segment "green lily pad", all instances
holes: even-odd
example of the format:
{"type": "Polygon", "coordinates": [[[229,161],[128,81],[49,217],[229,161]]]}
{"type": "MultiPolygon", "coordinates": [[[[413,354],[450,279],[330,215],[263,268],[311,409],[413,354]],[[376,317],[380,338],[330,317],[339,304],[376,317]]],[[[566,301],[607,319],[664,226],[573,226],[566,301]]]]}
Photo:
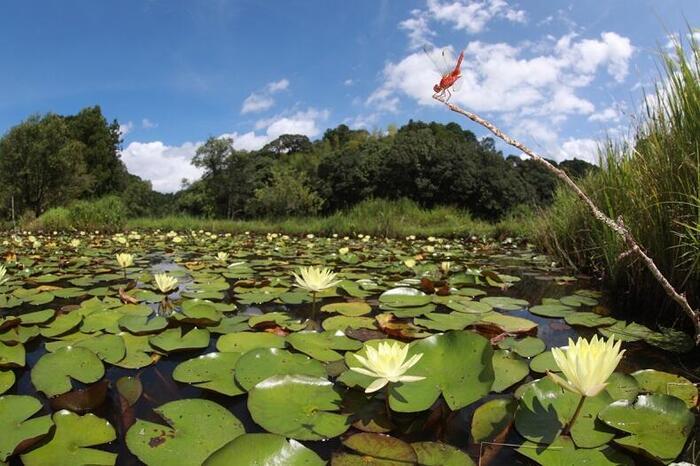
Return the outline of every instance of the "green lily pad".
{"type": "Polygon", "coordinates": [[[174,370],[172,375],[174,380],[180,382],[193,384],[194,386],[214,391],[229,396],[235,396],[246,392],[234,379],[237,364],[241,355],[240,353],[233,353],[215,352],[202,355],[198,357],[180,363],[174,370]]]}
{"type": "Polygon", "coordinates": [[[644,340],[652,336],[655,333],[646,326],[633,322],[628,324],[623,321],[616,321],[613,325],[605,327],[600,327],[596,330],[607,338],[613,337],[614,336],[616,340],[621,340],[625,342],[631,342],[644,340]]]}
{"type": "Polygon", "coordinates": [[[690,381],[684,377],[677,375],[651,369],[637,371],[631,374],[637,382],[639,387],[640,392],[663,394],[674,396],[684,401],[689,408],[693,408],[698,403],[698,388],[690,381]]]}
{"type": "Polygon", "coordinates": [[[371,313],[371,306],[363,301],[354,301],[352,302],[345,302],[333,303],[322,306],[320,311],[331,313],[338,313],[344,316],[355,317],[365,315],[371,313]]]}
{"type": "Polygon", "coordinates": [[[561,304],[543,304],[539,305],[533,306],[529,309],[531,313],[544,317],[555,318],[561,318],[571,314],[576,311],[572,307],[561,304]]]}
{"type": "Polygon", "coordinates": [[[417,456],[417,464],[420,466],[474,466],[475,464],[468,455],[456,448],[447,444],[436,442],[416,442],[411,444],[417,456]]]}
{"type": "Polygon", "coordinates": [[[554,372],[561,372],[561,370],[558,366],[553,356],[551,351],[546,351],[535,356],[530,362],[530,369],[535,372],[539,373],[554,372]]]}
{"type": "Polygon", "coordinates": [[[191,299],[189,300],[185,300],[182,305],[182,312],[174,314],[174,317],[179,321],[202,326],[205,325],[215,325],[219,323],[224,315],[217,309],[215,304],[209,301],[201,299],[191,299]]]}
{"type": "Polygon", "coordinates": [[[109,422],[92,414],[80,416],[65,409],[54,413],[53,418],[56,428],[53,438],[46,444],[20,457],[26,466],[110,466],[116,463],[117,454],[88,447],[107,443],[116,439],[116,432],[109,422]]]}
{"type": "Polygon", "coordinates": [[[288,440],[282,436],[266,433],[256,433],[254,434],[243,434],[230,442],[213,454],[204,462],[203,466],[230,466],[235,464],[255,466],[271,466],[276,465],[283,466],[323,466],[327,463],[314,452],[293,439],[288,440]]]}
{"type": "Polygon", "coordinates": [[[356,350],[362,347],[362,342],[348,338],[344,333],[339,331],[333,332],[323,332],[303,331],[290,334],[287,337],[287,342],[297,350],[306,354],[317,360],[325,362],[337,361],[342,359],[343,355],[335,350],[356,350]]]}
{"type": "Polygon", "coordinates": [[[41,333],[44,337],[51,338],[67,333],[77,327],[81,323],[83,316],[77,312],[71,312],[69,313],[60,315],[41,329],[41,333]]]}
{"type": "Polygon", "coordinates": [[[560,298],[561,303],[567,306],[573,307],[586,306],[595,306],[598,304],[598,300],[589,296],[574,294],[576,295],[572,295],[560,298]]]}
{"type": "Polygon", "coordinates": [[[503,391],[527,377],[530,371],[528,361],[510,350],[496,350],[493,355],[493,369],[495,377],[492,387],[493,391],[499,393],[503,391]]]}
{"type": "Polygon", "coordinates": [[[575,312],[565,316],[565,320],[568,325],[575,326],[580,326],[592,328],[594,327],[609,326],[614,324],[618,321],[615,318],[603,316],[590,312],[575,312]]]}
{"type": "Polygon", "coordinates": [[[349,466],[361,464],[399,465],[402,464],[416,464],[418,459],[415,451],[411,445],[399,439],[384,434],[363,432],[355,434],[342,440],[342,444],[359,454],[342,453],[334,455],[332,463],[333,466],[349,466]]]}
{"type": "Polygon", "coordinates": [[[13,386],[15,382],[15,373],[11,370],[0,370],[0,394],[3,394],[13,386]]]}
{"type": "Polygon", "coordinates": [[[527,337],[520,339],[516,339],[512,337],[507,337],[498,343],[498,347],[502,349],[509,349],[521,356],[529,358],[537,355],[541,353],[546,349],[546,345],[544,341],[536,337],[527,336],[527,337]]]}
{"type": "Polygon", "coordinates": [[[209,400],[197,399],[184,399],[166,403],[153,411],[167,422],[168,426],[138,419],[126,433],[126,443],[129,450],[147,465],[157,466],[170,464],[174,465],[193,466],[201,465],[210,455],[240,435],[244,434],[244,428],[238,419],[225,408],[209,400]]]}
{"type": "Polygon", "coordinates": [[[509,398],[497,398],[488,401],[477,408],[474,413],[471,426],[471,432],[474,442],[478,443],[484,441],[493,441],[500,434],[507,429],[509,425],[513,422],[517,405],[516,400],[509,398]]]}
{"type": "Polygon", "coordinates": [[[25,350],[24,345],[20,344],[10,345],[0,342],[0,367],[4,368],[21,367],[25,367],[25,350]]]}
{"type": "Polygon", "coordinates": [[[254,421],[269,432],[300,440],[320,440],[339,436],[350,427],[348,416],[335,413],[340,407],[341,397],[333,388],[333,384],[324,378],[296,375],[281,375],[271,377],[259,383],[249,391],[248,408],[254,421]]]}
{"type": "Polygon", "coordinates": [[[46,310],[37,311],[20,315],[22,325],[28,325],[43,324],[49,321],[55,315],[55,311],[52,309],[44,309],[46,310]]]}
{"type": "Polygon", "coordinates": [[[391,409],[400,412],[416,412],[428,409],[438,398],[442,394],[449,407],[454,411],[466,406],[477,400],[489,392],[494,380],[492,361],[493,351],[487,339],[473,332],[465,331],[454,331],[439,334],[411,343],[407,357],[422,353],[423,355],[416,365],[409,369],[406,374],[427,377],[419,381],[407,383],[391,384],[389,392],[391,409]]]}
{"type": "Polygon", "coordinates": [[[334,332],[339,330],[345,332],[348,328],[353,329],[367,329],[376,330],[375,319],[370,317],[349,317],[342,315],[338,315],[327,318],[323,320],[322,325],[323,329],[327,331],[334,332]]]}
{"type": "Polygon", "coordinates": [[[386,291],[379,296],[379,302],[394,307],[413,307],[426,305],[432,302],[432,297],[417,289],[406,287],[398,287],[386,291]]]}
{"type": "Polygon", "coordinates": [[[285,344],[285,338],[271,333],[263,332],[240,332],[222,335],[218,340],[216,346],[217,350],[221,352],[233,352],[244,353],[256,348],[284,348],[285,344]]]}
{"type": "Polygon", "coordinates": [[[525,300],[508,297],[498,296],[500,297],[485,297],[479,300],[481,303],[489,305],[494,308],[506,311],[514,311],[519,310],[525,308],[529,306],[529,302],[525,300]]]}
{"type": "Polygon", "coordinates": [[[602,447],[595,449],[577,449],[569,438],[563,437],[559,437],[555,442],[546,447],[530,442],[525,442],[517,451],[521,454],[531,459],[542,466],[570,466],[574,465],[617,466],[634,466],[634,461],[622,453],[609,447],[602,447]]]}
{"type": "Polygon", "coordinates": [[[164,329],[168,326],[168,322],[166,318],[161,316],[156,316],[150,319],[148,316],[130,315],[124,315],[118,321],[118,326],[122,329],[136,335],[139,335],[156,333],[164,329]]]}
{"type": "Polygon", "coordinates": [[[625,437],[615,439],[615,443],[636,452],[642,452],[666,464],[674,460],[682,450],[695,422],[695,418],[693,414],[681,399],[667,395],[654,394],[652,395],[640,395],[635,401],[621,400],[614,402],[602,410],[598,415],[601,420],[610,426],[630,434],[625,437]]]}
{"type": "Polygon", "coordinates": [[[149,338],[149,342],[153,347],[169,353],[171,352],[193,350],[206,348],[209,344],[210,335],[207,329],[194,328],[183,334],[183,328],[174,328],[166,330],[159,334],[149,338]]]}
{"type": "Polygon", "coordinates": [[[502,332],[513,333],[527,333],[531,332],[537,328],[537,323],[524,318],[513,316],[505,315],[495,312],[482,316],[481,321],[482,323],[496,325],[502,332]]]}
{"type": "Polygon", "coordinates": [[[125,357],[113,364],[120,367],[131,369],[136,369],[147,366],[153,363],[153,361],[149,353],[153,352],[153,348],[149,345],[149,338],[147,335],[141,336],[133,335],[127,332],[122,332],[116,335],[121,337],[124,343],[125,349],[125,357]]]}
{"type": "Polygon", "coordinates": [[[635,400],[640,391],[639,384],[635,378],[630,375],[618,372],[614,372],[608,379],[607,383],[606,390],[611,396],[614,401],[623,399],[628,400],[635,400]]]}
{"type": "Polygon", "coordinates": [[[40,358],[31,370],[31,380],[37,390],[43,392],[46,396],[51,397],[69,392],[72,388],[71,378],[84,383],[93,383],[101,379],[104,374],[104,367],[102,361],[91,351],[85,348],[74,346],[68,346],[51,353],[47,353],[40,358]]]}
{"type": "Polygon", "coordinates": [[[323,364],[302,354],[296,354],[282,349],[272,348],[257,348],[244,354],[237,363],[235,374],[236,380],[244,390],[250,390],[258,383],[274,375],[295,374],[317,377],[323,377],[327,374],[323,364]]]}
{"type": "Polygon", "coordinates": [[[6,461],[15,451],[20,444],[39,438],[49,433],[53,423],[49,415],[29,419],[43,408],[40,401],[30,396],[18,395],[0,396],[0,432],[0,461],[6,461]]]}

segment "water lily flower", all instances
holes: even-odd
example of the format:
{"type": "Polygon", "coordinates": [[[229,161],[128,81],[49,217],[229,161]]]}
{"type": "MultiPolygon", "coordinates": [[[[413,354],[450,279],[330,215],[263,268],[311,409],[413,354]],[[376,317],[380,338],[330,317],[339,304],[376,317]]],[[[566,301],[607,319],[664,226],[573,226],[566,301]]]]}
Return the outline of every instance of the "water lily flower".
{"type": "Polygon", "coordinates": [[[165,273],[154,274],[154,278],[157,288],[163,293],[167,293],[172,290],[177,286],[178,282],[176,278],[169,275],[165,273]]]}
{"type": "Polygon", "coordinates": [[[340,255],[344,255],[349,253],[349,248],[347,247],[340,247],[338,251],[340,255]]]}
{"type": "Polygon", "coordinates": [[[70,242],[70,246],[74,248],[78,248],[80,246],[81,242],[81,240],[76,238],[77,239],[72,239],[70,242]]]}
{"type": "Polygon", "coordinates": [[[229,254],[225,252],[218,252],[216,257],[218,261],[222,262],[226,262],[228,260],[229,254]]]}
{"type": "Polygon", "coordinates": [[[133,265],[133,255],[128,253],[118,253],[120,254],[116,254],[116,260],[119,266],[123,269],[124,269],[132,265],[133,265]]]}
{"type": "Polygon", "coordinates": [[[366,358],[356,354],[353,356],[365,367],[350,367],[351,370],[370,377],[377,378],[365,389],[365,393],[371,393],[379,390],[389,383],[406,382],[412,382],[425,379],[425,377],[419,376],[410,376],[404,374],[422,358],[423,353],[416,354],[406,361],[406,357],[409,349],[409,345],[395,341],[391,343],[381,341],[376,349],[371,346],[366,347],[366,358]]]}
{"type": "Polygon", "coordinates": [[[452,263],[448,261],[444,261],[440,263],[440,268],[443,274],[448,274],[451,268],[452,264],[452,263]]]}
{"type": "Polygon", "coordinates": [[[337,275],[328,268],[320,268],[312,266],[307,267],[302,267],[299,269],[300,275],[293,273],[296,283],[295,285],[313,293],[316,293],[332,287],[340,283],[340,280],[335,280],[337,275]]]}
{"type": "Polygon", "coordinates": [[[625,351],[620,351],[621,340],[615,342],[614,337],[606,341],[602,338],[598,339],[597,335],[589,341],[579,337],[576,343],[569,339],[568,346],[559,348],[552,348],[552,354],[556,363],[563,373],[567,380],[553,373],[548,373],[549,377],[558,384],[571,391],[587,397],[592,397],[597,395],[606,387],[608,379],[618,365],[625,351]]]}

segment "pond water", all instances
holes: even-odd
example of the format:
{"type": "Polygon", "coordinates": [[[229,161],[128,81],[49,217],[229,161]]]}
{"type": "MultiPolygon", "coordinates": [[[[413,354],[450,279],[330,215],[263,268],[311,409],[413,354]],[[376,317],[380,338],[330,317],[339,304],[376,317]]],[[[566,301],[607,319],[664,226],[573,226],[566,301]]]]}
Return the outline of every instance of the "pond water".
{"type": "MultiPolygon", "coordinates": [[[[564,408],[547,405],[534,413],[546,425],[533,428],[523,412],[531,381],[542,378],[547,370],[556,370],[548,349],[566,345],[568,338],[617,335],[626,351],[613,385],[627,395],[614,395],[597,409],[585,435],[604,439],[587,445],[574,436],[576,445],[605,451],[605,455],[575,457],[583,464],[659,464],[675,458],[693,461],[697,433],[680,411],[676,419],[658,418],[672,429],[657,435],[673,435],[675,426],[687,437],[665,452],[653,434],[618,430],[594,416],[613,401],[648,396],[683,400],[680,408],[695,417],[700,361],[687,338],[671,330],[654,331],[615,311],[590,277],[574,276],[524,243],[439,238],[395,240],[359,236],[327,238],[156,232],[110,236],[97,234],[3,235],[1,248],[8,272],[0,283],[0,427],[17,433],[0,444],[0,459],[10,464],[177,464],[197,464],[227,442],[215,426],[206,434],[207,418],[223,416],[220,425],[231,425],[230,412],[247,434],[270,432],[295,439],[331,464],[472,464],[491,465],[566,464],[550,455],[574,454],[559,442],[544,452],[551,440],[533,431],[550,429],[564,408]],[[422,368],[441,381],[441,389],[401,387],[365,396],[362,389],[372,380],[347,369],[352,354],[381,337],[413,344],[431,341],[448,355],[425,357],[435,366],[422,368]],[[293,272],[307,265],[329,266],[342,281],[314,297],[294,284],[293,272]],[[43,426],[29,428],[23,421],[59,412],[62,408],[110,422],[104,435],[81,418],[45,419],[43,426]],[[221,414],[185,409],[159,415],[154,409],[179,400],[209,400],[227,411],[221,414]],[[168,273],[179,281],[166,300],[153,281],[154,273],[168,273]],[[465,355],[454,370],[438,369],[441,358],[456,352],[465,355]],[[620,446],[618,440],[631,433],[644,441],[642,449],[620,446]],[[135,262],[122,271],[114,257],[117,252],[133,253],[135,262]],[[216,368],[199,365],[207,353],[228,359],[216,368]],[[510,407],[476,413],[479,408],[500,399],[510,407]],[[284,386],[277,393],[270,379],[277,367],[289,378],[273,380],[284,386]],[[313,377],[318,391],[288,377],[313,377]],[[467,355],[476,348],[488,355],[481,363],[467,355]],[[36,406],[19,405],[19,394],[37,400],[36,406]],[[240,340],[242,333],[267,334],[263,339],[240,340]],[[476,421],[493,427],[478,435],[473,429],[476,421]],[[523,447],[539,452],[537,461],[522,455],[523,447]],[[67,448],[79,446],[74,456],[57,459],[67,448]],[[258,350],[259,366],[243,354],[258,350]],[[391,446],[379,433],[398,439],[391,446]],[[316,400],[333,398],[330,408],[316,400]],[[328,415],[327,426],[314,417],[328,415]],[[168,449],[173,457],[153,452],[168,449]],[[245,385],[249,373],[256,384],[245,385]],[[263,377],[271,388],[263,391],[263,377]]],[[[269,438],[264,440],[271,459],[284,457],[269,438]]]]}

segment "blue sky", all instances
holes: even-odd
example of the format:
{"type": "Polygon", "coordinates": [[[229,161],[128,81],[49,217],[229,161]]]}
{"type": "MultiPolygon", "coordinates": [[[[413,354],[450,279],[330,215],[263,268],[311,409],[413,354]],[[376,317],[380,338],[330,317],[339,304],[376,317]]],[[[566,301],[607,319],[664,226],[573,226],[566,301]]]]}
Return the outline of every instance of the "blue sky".
{"type": "Polygon", "coordinates": [[[293,132],[319,138],[325,129],[340,124],[383,130],[389,123],[404,124],[408,119],[456,121],[484,137],[484,131],[431,102],[431,88],[438,76],[418,46],[427,43],[453,51],[466,50],[463,84],[453,101],[488,117],[547,156],[557,159],[576,157],[592,159],[596,141],[606,134],[623,138],[641,101],[642,89],[657,77],[656,52],[667,45],[669,33],[688,33],[687,25],[700,26],[699,0],[421,0],[195,1],[175,0],[65,1],[7,0],[0,18],[0,51],[4,69],[0,76],[0,131],[4,132],[32,113],[73,113],[86,106],[100,104],[106,116],[122,123],[124,139],[122,157],[130,171],[151,180],[156,190],[176,191],[182,178],[196,179],[200,173],[188,163],[200,143],[210,136],[231,135],[239,149],[254,149],[280,134],[293,132]]]}

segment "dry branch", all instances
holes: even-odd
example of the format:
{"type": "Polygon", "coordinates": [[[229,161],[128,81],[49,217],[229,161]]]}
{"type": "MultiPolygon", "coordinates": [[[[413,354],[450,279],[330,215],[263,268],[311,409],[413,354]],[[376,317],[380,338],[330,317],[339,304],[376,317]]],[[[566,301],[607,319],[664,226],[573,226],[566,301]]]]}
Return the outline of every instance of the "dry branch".
{"type": "Polygon", "coordinates": [[[614,220],[602,212],[571,178],[562,170],[556,167],[519,141],[511,137],[490,122],[471,112],[466,111],[455,105],[446,101],[442,95],[436,93],[432,98],[446,105],[449,109],[466,117],[478,124],[486,128],[496,136],[508,144],[520,150],[538,163],[542,165],[566,184],[588,207],[595,218],[607,226],[621,237],[629,249],[624,254],[625,256],[634,254],[639,257],[653,276],[662,287],[668,296],[678,304],[684,313],[692,322],[694,329],[696,345],[700,345],[700,311],[691,307],[683,293],[677,292],[653,261],[635,239],[620,217],[614,220]]]}

